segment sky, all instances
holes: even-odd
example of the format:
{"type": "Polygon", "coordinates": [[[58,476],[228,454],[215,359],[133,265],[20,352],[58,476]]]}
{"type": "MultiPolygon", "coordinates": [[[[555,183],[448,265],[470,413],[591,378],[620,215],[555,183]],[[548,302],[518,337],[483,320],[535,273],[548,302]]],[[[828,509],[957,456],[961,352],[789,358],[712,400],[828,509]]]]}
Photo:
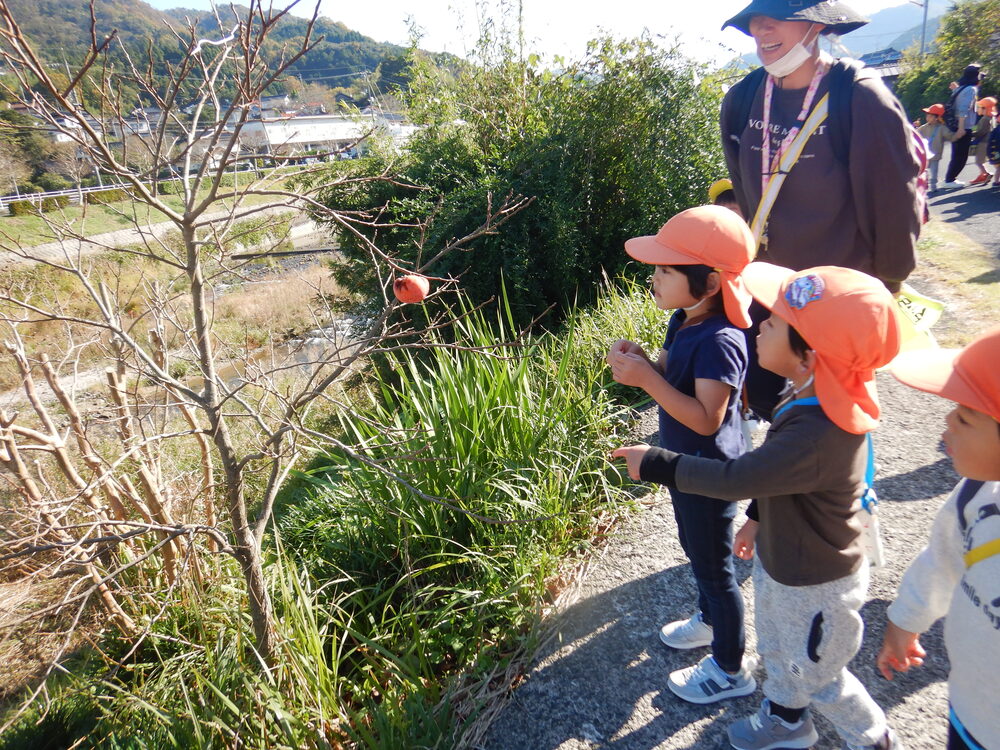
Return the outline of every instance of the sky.
{"type": "MultiPolygon", "coordinates": [[[[522,13],[528,49],[549,58],[559,55],[572,59],[583,55],[588,40],[605,31],[616,37],[638,36],[646,31],[653,35],[662,35],[668,40],[678,39],[689,55],[707,61],[723,62],[738,54],[754,51],[749,38],[732,28],[720,32],[723,21],[743,8],[749,0],[558,0],[523,0],[522,13]]],[[[375,0],[372,4],[334,0],[321,0],[320,14],[345,25],[378,41],[406,45],[409,39],[408,18],[422,31],[421,48],[432,51],[444,51],[463,56],[473,47],[478,36],[480,14],[497,16],[500,6],[517,7],[517,0],[375,0]]],[[[870,14],[886,8],[906,4],[907,0],[852,0],[851,7],[864,14],[870,14]]],[[[146,0],[156,8],[187,7],[204,10],[210,7],[210,0],[146,0]]],[[[296,15],[311,15],[316,0],[302,0],[293,11],[296,15]]]]}

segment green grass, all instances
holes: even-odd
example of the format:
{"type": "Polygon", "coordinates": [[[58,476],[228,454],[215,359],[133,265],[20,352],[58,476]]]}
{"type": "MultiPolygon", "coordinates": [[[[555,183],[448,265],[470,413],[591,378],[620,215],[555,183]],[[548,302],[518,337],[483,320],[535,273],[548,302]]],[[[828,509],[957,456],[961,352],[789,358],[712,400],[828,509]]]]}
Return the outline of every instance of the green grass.
{"type": "MultiPolygon", "coordinates": [[[[55,241],[59,226],[71,226],[73,231],[85,236],[93,236],[109,232],[160,223],[167,221],[166,215],[139,202],[127,200],[106,205],[87,205],[85,218],[83,207],[79,205],[72,205],[58,211],[53,211],[42,216],[36,215],[13,217],[4,212],[0,216],[0,231],[6,236],[2,239],[5,244],[29,247],[55,241]]],[[[183,197],[179,195],[160,195],[163,202],[172,209],[177,210],[183,208],[183,197]]],[[[247,196],[242,201],[243,205],[255,205],[275,201],[275,196],[247,196]]],[[[249,176],[240,174],[240,186],[245,186],[250,180],[249,176]]],[[[201,190],[198,197],[206,195],[208,190],[201,190]]],[[[224,210],[224,205],[220,202],[216,210],[224,210]]],[[[229,192],[232,188],[222,188],[221,192],[229,192]]]]}
{"type": "MultiPolygon", "coordinates": [[[[625,335],[654,347],[662,332],[663,318],[643,289],[623,294],[607,290],[595,310],[573,312],[564,331],[510,344],[508,318],[488,322],[480,312],[458,319],[450,347],[438,339],[419,351],[395,353],[384,377],[371,380],[350,411],[335,417],[326,429],[352,444],[364,445],[363,460],[345,453],[326,455],[286,489],[267,568],[277,612],[279,644],[275,667],[263,671],[252,649],[234,564],[213,562],[204,570],[214,583],[201,595],[178,598],[154,624],[152,637],[112,676],[93,654],[50,685],[51,712],[35,708],[0,740],[0,748],[46,747],[46,741],[80,740],[80,747],[152,748],[171,747],[322,748],[356,744],[368,748],[452,748],[473,727],[482,704],[475,695],[507,687],[495,677],[531,651],[543,606],[554,595],[554,577],[629,505],[631,484],[606,457],[628,427],[622,403],[613,396],[604,356],[611,342],[625,335]]],[[[126,645],[106,636],[100,646],[111,659],[122,656],[126,645]]],[[[150,605],[136,599],[137,619],[147,622],[150,605]]]]}

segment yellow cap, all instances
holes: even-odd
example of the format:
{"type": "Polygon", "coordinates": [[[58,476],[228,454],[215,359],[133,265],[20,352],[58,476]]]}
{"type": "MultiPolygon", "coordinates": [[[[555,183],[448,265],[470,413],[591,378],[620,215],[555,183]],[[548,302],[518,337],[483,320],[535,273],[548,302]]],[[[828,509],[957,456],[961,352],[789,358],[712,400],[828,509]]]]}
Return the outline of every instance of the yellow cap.
{"type": "Polygon", "coordinates": [[[708,190],[708,199],[710,203],[714,203],[720,194],[728,190],[733,190],[733,185],[730,179],[726,178],[722,178],[712,183],[708,190]]]}

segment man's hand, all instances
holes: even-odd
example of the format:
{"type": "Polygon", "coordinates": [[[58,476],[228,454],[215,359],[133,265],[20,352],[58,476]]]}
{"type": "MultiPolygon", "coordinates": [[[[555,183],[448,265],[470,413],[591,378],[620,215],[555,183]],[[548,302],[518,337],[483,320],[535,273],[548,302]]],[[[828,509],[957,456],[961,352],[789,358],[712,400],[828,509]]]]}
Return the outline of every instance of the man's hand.
{"type": "Polygon", "coordinates": [[[877,666],[884,677],[891,681],[893,677],[893,670],[900,672],[908,671],[912,666],[920,666],[924,663],[925,651],[919,642],[919,634],[906,631],[888,620],[881,650],[877,657],[877,666]]]}
{"type": "Polygon", "coordinates": [[[643,458],[651,446],[644,444],[639,444],[630,446],[624,446],[614,450],[611,454],[612,459],[619,458],[624,458],[626,461],[628,473],[633,480],[640,480],[640,475],[639,471],[643,458]]]}

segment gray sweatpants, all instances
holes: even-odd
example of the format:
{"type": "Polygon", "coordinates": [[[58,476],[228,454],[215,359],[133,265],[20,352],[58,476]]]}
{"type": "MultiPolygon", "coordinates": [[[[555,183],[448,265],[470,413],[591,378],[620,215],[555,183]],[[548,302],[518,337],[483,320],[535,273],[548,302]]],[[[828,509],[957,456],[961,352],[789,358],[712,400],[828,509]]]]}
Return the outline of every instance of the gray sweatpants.
{"type": "Polygon", "coordinates": [[[755,592],[755,619],[758,651],[766,668],[767,676],[763,686],[764,695],[773,702],[791,708],[814,707],[829,719],[846,742],[858,745],[870,745],[878,741],[887,730],[886,716],[856,677],[848,671],[847,665],[860,648],[864,626],[858,611],[866,598],[869,576],[868,561],[852,575],[819,585],[794,587],[781,584],[771,578],[755,557],[753,573],[755,592]]]}

